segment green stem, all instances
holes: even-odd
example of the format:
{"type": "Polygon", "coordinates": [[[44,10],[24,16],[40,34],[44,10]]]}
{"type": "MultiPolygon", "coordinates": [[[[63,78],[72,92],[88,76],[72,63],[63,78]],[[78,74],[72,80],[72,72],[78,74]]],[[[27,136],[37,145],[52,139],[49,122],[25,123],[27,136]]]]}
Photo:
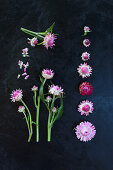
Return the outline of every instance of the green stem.
{"type": "Polygon", "coordinates": [[[27,125],[29,133],[28,143],[29,141],[30,143],[30,132],[29,123],[26,115],[24,111],[23,113],[26,120],[27,125]]]}
{"type": "Polygon", "coordinates": [[[36,115],[36,142],[39,142],[39,117],[40,103],[40,96],[38,96],[38,103],[36,115]]]}
{"type": "Polygon", "coordinates": [[[21,100],[22,103],[25,107],[28,113],[29,117],[29,130],[30,128],[29,132],[30,130],[30,135],[28,141],[29,142],[30,142],[32,135],[33,131],[32,133],[32,121],[31,114],[27,106],[24,102],[25,101],[21,100]]]}
{"type": "Polygon", "coordinates": [[[49,111],[48,124],[48,142],[52,141],[51,140],[51,131],[50,120],[51,114],[49,109],[49,111]]]}

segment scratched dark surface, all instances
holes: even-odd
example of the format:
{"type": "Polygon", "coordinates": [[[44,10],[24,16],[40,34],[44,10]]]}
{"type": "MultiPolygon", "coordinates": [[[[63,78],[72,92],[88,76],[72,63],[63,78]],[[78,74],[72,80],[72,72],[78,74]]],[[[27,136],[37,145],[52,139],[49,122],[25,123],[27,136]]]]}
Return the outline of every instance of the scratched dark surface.
{"type": "Polygon", "coordinates": [[[113,88],[113,0],[97,0],[93,1],[89,0],[86,1],[82,0],[19,0],[21,1],[13,0],[0,0],[0,97],[0,170],[84,170],[113,170],[113,88]],[[53,82],[62,86],[65,90],[66,96],[64,100],[64,113],[61,119],[57,121],[52,130],[52,141],[49,143],[46,142],[46,127],[48,114],[42,103],[40,115],[40,142],[38,145],[35,141],[35,130],[31,143],[27,144],[27,130],[25,122],[21,114],[17,113],[18,103],[15,104],[10,102],[10,94],[13,89],[22,88],[24,92],[24,99],[32,111],[33,118],[35,118],[35,111],[33,107],[31,87],[35,84],[39,85],[39,74],[43,68],[50,68],[55,71],[55,75],[53,82]],[[94,103],[95,110],[93,114],[88,117],[82,116],[77,112],[77,106],[80,101],[86,98],[81,96],[78,91],[78,86],[82,80],[78,75],[76,70],[79,64],[82,63],[81,54],[85,49],[82,44],[83,37],[81,36],[84,25],[90,26],[93,31],[87,36],[91,41],[91,46],[87,49],[91,56],[91,60],[87,62],[93,67],[93,73],[91,77],[86,80],[93,84],[94,89],[93,94],[87,97],[90,100],[94,103]],[[20,31],[20,26],[36,31],[43,31],[51,25],[55,21],[56,23],[54,32],[59,34],[55,49],[47,51],[43,46],[32,48],[27,44],[27,35],[20,31]],[[94,139],[87,143],[80,142],[76,137],[72,128],[84,120],[87,120],[93,123],[96,127],[97,133],[94,139]],[[30,57],[28,60],[30,64],[29,70],[30,78],[26,81],[22,79],[17,80],[16,78],[19,71],[17,65],[18,59],[22,60],[21,49],[29,46],[30,52],[30,57]]]}

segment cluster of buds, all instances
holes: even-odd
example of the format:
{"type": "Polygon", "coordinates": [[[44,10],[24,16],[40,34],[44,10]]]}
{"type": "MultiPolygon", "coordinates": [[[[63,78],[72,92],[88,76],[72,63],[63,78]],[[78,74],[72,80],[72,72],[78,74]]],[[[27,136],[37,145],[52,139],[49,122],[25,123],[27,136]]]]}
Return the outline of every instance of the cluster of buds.
{"type": "Polygon", "coordinates": [[[26,71],[29,66],[29,62],[28,61],[25,65],[23,62],[24,61],[19,60],[18,63],[19,68],[22,70],[23,68],[23,70],[22,74],[18,74],[17,79],[21,78],[20,77],[20,76],[24,77],[25,81],[26,80],[30,77],[29,76],[26,71]]]}
{"type": "MultiPolygon", "coordinates": [[[[75,132],[77,137],[81,141],[85,142],[90,140],[95,136],[96,132],[95,127],[89,122],[84,121],[86,122],[81,122],[80,125],[79,125],[75,128],[75,132]]],[[[93,104],[91,101],[85,100],[81,102],[78,106],[78,110],[81,114],[82,115],[89,116],[89,114],[93,112],[94,109],[93,104]]],[[[79,74],[82,78],[86,78],[90,76],[92,73],[92,68],[86,63],[82,64],[80,64],[78,68],[77,69],[77,70],[79,74]]],[[[93,89],[92,85],[88,82],[84,82],[80,84],[79,89],[80,94],[84,96],[90,95],[92,93],[93,89]]],[[[87,52],[83,52],[81,56],[82,60],[85,61],[89,60],[90,58],[90,54],[87,52]]],[[[85,47],[89,47],[91,43],[89,39],[85,39],[83,40],[83,44],[85,47]]],[[[84,36],[86,36],[88,32],[91,32],[90,28],[87,26],[85,26],[84,29],[84,36]]]]}

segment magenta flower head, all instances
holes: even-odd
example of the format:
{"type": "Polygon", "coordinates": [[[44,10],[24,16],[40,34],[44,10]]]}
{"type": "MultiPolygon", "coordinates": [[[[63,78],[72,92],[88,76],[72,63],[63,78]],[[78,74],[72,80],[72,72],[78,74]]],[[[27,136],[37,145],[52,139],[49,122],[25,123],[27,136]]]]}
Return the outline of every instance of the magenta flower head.
{"type": "Polygon", "coordinates": [[[22,53],[23,57],[29,57],[28,52],[28,48],[24,48],[23,50],[22,48],[22,53]]]}
{"type": "Polygon", "coordinates": [[[80,64],[78,68],[77,68],[79,75],[83,78],[89,77],[92,73],[92,68],[88,65],[86,64],[88,63],[83,63],[85,64],[80,64]]]}
{"type": "Polygon", "coordinates": [[[86,96],[91,94],[93,90],[93,86],[88,82],[84,82],[80,84],[79,89],[81,95],[86,96]]]}
{"type": "Polygon", "coordinates": [[[53,70],[49,69],[43,69],[42,74],[42,76],[46,79],[52,79],[54,75],[54,74],[53,70]]]}
{"type": "Polygon", "coordinates": [[[23,106],[19,106],[18,108],[18,112],[23,113],[25,112],[25,107],[23,106]]]}
{"type": "Polygon", "coordinates": [[[34,92],[38,90],[38,87],[34,85],[34,86],[30,89],[34,92]]]}
{"type": "Polygon", "coordinates": [[[22,99],[23,93],[22,95],[22,90],[20,89],[16,90],[18,89],[14,90],[13,90],[11,94],[11,98],[9,98],[13,101],[11,102],[20,101],[22,99]]]}
{"type": "Polygon", "coordinates": [[[89,32],[91,31],[89,27],[87,26],[84,27],[84,32],[88,33],[89,32]]]}
{"type": "Polygon", "coordinates": [[[81,57],[83,61],[86,61],[90,59],[90,54],[86,52],[83,52],[81,57]]]}
{"type": "Polygon", "coordinates": [[[93,103],[87,100],[86,101],[82,101],[78,106],[78,111],[82,114],[80,115],[84,115],[88,116],[90,112],[91,113],[92,113],[94,109],[93,107],[93,103]]]}
{"type": "Polygon", "coordinates": [[[57,85],[52,84],[54,85],[49,86],[49,93],[55,95],[55,96],[59,96],[59,95],[63,94],[63,89],[57,85]]]}
{"type": "Polygon", "coordinates": [[[52,100],[51,96],[47,96],[46,98],[46,102],[48,102],[48,103],[52,100]]]}
{"type": "Polygon", "coordinates": [[[50,46],[51,49],[54,45],[55,47],[55,39],[57,39],[57,38],[54,34],[53,32],[53,34],[49,33],[47,33],[47,34],[44,38],[43,44],[46,48],[47,50],[50,46]]]}
{"type": "Polygon", "coordinates": [[[28,40],[28,44],[29,44],[33,47],[35,47],[38,43],[38,39],[35,37],[31,39],[28,38],[29,42],[28,40]]]}
{"type": "Polygon", "coordinates": [[[85,39],[83,40],[83,44],[85,47],[89,47],[91,43],[89,40],[90,39],[85,39]]]}
{"type": "Polygon", "coordinates": [[[86,121],[88,122],[85,121],[83,122],[82,122],[78,125],[77,126],[75,129],[75,133],[76,133],[78,139],[80,139],[80,141],[86,142],[91,140],[93,137],[94,139],[94,137],[96,133],[95,126],[93,126],[90,122],[86,121]]]}

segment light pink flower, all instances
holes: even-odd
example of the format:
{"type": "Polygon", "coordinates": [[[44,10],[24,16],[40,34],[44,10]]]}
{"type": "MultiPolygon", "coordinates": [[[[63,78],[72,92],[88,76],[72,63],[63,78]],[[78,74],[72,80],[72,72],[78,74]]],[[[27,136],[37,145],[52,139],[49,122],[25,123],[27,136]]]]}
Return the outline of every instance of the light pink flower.
{"type": "Polygon", "coordinates": [[[28,48],[24,48],[26,49],[22,49],[22,53],[23,57],[29,57],[28,52],[28,48]]]}
{"type": "Polygon", "coordinates": [[[87,26],[84,27],[84,32],[90,32],[90,28],[87,26]]]}
{"type": "Polygon", "coordinates": [[[25,111],[25,107],[23,106],[19,106],[18,108],[18,112],[20,112],[24,113],[25,111]]]}
{"type": "Polygon", "coordinates": [[[21,75],[19,73],[17,76],[17,79],[19,79],[21,75]]]}
{"type": "Polygon", "coordinates": [[[29,77],[29,75],[28,75],[23,79],[27,80],[29,77]]]}
{"type": "Polygon", "coordinates": [[[79,75],[83,78],[89,77],[92,73],[92,68],[88,65],[86,64],[88,63],[83,63],[85,64],[80,64],[78,68],[77,68],[79,75]]]}
{"type": "Polygon", "coordinates": [[[54,74],[53,70],[49,69],[43,69],[42,74],[42,76],[46,79],[52,79],[54,75],[54,74]]]}
{"type": "Polygon", "coordinates": [[[23,63],[24,62],[19,60],[18,63],[18,64],[20,68],[21,69],[22,69],[23,63]]]}
{"type": "Polygon", "coordinates": [[[22,99],[23,93],[22,95],[22,90],[20,89],[16,90],[18,89],[14,90],[13,90],[11,94],[11,98],[10,99],[14,102],[16,101],[20,101],[22,99]]]}
{"type": "Polygon", "coordinates": [[[56,113],[57,109],[55,106],[52,111],[54,112],[52,113],[56,113]]]}
{"type": "Polygon", "coordinates": [[[49,33],[44,37],[43,45],[46,47],[47,50],[49,46],[51,49],[54,45],[55,47],[55,39],[57,39],[55,35],[54,36],[54,32],[53,34],[49,33]]]}
{"type": "Polygon", "coordinates": [[[91,43],[89,40],[90,39],[85,39],[83,40],[83,44],[85,47],[89,47],[91,43]]]}
{"type": "Polygon", "coordinates": [[[78,111],[81,112],[81,115],[85,115],[88,116],[90,112],[91,113],[92,113],[94,109],[93,107],[93,103],[87,100],[86,101],[82,101],[78,106],[78,111]]]}
{"type": "Polygon", "coordinates": [[[86,52],[83,52],[81,57],[83,61],[86,61],[90,59],[90,54],[86,52]]]}
{"type": "Polygon", "coordinates": [[[26,76],[27,74],[25,71],[22,75],[22,76],[26,76]]]}
{"type": "Polygon", "coordinates": [[[23,64],[24,70],[25,73],[26,71],[26,70],[29,66],[29,62],[25,63],[27,64],[23,64]]]}
{"type": "Polygon", "coordinates": [[[31,39],[28,38],[29,42],[28,40],[28,44],[29,44],[33,47],[35,47],[38,43],[38,41],[36,37],[35,37],[31,39]]]}
{"type": "Polygon", "coordinates": [[[63,94],[63,89],[57,85],[56,85],[52,84],[54,85],[49,86],[49,93],[57,96],[63,94]]]}
{"type": "Polygon", "coordinates": [[[96,133],[95,126],[94,127],[91,123],[87,121],[88,122],[85,121],[83,122],[82,122],[78,125],[77,126],[75,130],[75,132],[77,136],[78,139],[80,139],[80,141],[86,142],[91,140],[93,137],[94,139],[94,137],[96,133]]]}
{"type": "Polygon", "coordinates": [[[46,102],[48,102],[48,103],[52,100],[51,96],[47,96],[46,98],[46,102]]]}
{"type": "Polygon", "coordinates": [[[38,87],[34,85],[34,86],[30,89],[34,92],[38,90],[38,87]]]}

